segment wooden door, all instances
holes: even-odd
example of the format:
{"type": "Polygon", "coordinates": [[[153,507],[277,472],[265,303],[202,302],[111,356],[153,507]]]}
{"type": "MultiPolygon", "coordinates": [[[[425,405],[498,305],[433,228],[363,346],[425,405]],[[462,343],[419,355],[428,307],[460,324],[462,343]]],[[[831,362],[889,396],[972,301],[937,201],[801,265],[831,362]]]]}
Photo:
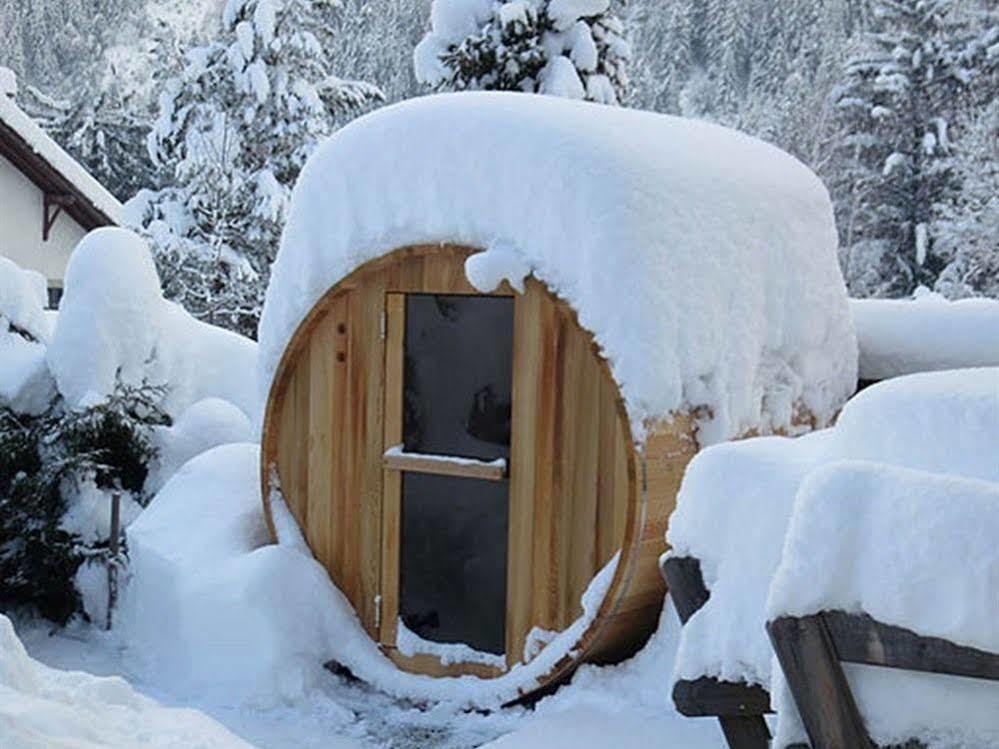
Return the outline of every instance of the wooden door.
{"type": "Polygon", "coordinates": [[[510,433],[513,347],[514,299],[503,296],[413,293],[386,295],[386,366],[383,523],[383,614],[379,639],[389,648],[398,644],[400,635],[458,647],[469,659],[483,661],[475,654],[490,654],[505,663],[506,637],[510,433]]]}

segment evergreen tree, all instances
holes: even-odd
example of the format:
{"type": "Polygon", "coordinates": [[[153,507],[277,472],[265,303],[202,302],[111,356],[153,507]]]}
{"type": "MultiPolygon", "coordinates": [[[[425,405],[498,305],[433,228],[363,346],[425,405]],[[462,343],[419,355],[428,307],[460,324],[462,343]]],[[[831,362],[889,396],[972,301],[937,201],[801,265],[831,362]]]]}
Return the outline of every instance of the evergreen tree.
{"type": "Polygon", "coordinates": [[[535,92],[617,105],[625,98],[628,84],[627,69],[631,48],[625,39],[623,23],[610,6],[610,0],[513,0],[476,6],[463,0],[435,0],[432,30],[418,45],[414,55],[416,78],[436,91],[459,90],[497,90],[535,92]]]}
{"type": "Polygon", "coordinates": [[[932,286],[947,262],[938,245],[942,207],[954,201],[961,190],[954,163],[955,147],[952,125],[961,118],[961,108],[979,60],[966,57],[971,28],[960,4],[943,0],[878,0],[874,5],[871,27],[847,62],[845,83],[837,95],[839,117],[844,129],[842,168],[834,187],[846,255],[845,268],[852,293],[859,295],[897,296],[910,294],[918,285],[932,286]]]}
{"type": "Polygon", "coordinates": [[[166,293],[203,319],[255,336],[260,304],[289,204],[291,189],[308,155],[342,120],[383,97],[374,85],[337,78],[331,53],[337,5],[330,0],[228,0],[218,38],[189,52],[182,74],[166,82],[149,144],[152,155],[174,177],[172,186],[146,196],[145,225],[153,241],[166,293]]]}
{"type": "Polygon", "coordinates": [[[19,102],[22,108],[41,124],[54,139],[108,190],[122,201],[128,200],[141,189],[157,183],[157,171],[146,149],[146,139],[152,123],[152,115],[147,103],[134,93],[125,92],[113,66],[106,77],[91,77],[87,81],[101,80],[105,81],[76,93],[71,100],[56,100],[33,87],[25,88],[19,102]]]}
{"type": "Polygon", "coordinates": [[[0,610],[16,606],[32,606],[44,617],[61,624],[82,610],[81,596],[75,585],[75,575],[82,562],[105,560],[108,556],[107,539],[84,539],[66,524],[67,513],[79,492],[85,487],[105,495],[109,503],[111,491],[120,491],[128,498],[144,506],[149,498],[144,489],[149,467],[158,454],[150,439],[152,427],[169,424],[169,418],[160,407],[165,389],[146,385],[132,387],[119,384],[107,400],[72,411],[58,395],[41,414],[19,413],[0,398],[0,610]]]}

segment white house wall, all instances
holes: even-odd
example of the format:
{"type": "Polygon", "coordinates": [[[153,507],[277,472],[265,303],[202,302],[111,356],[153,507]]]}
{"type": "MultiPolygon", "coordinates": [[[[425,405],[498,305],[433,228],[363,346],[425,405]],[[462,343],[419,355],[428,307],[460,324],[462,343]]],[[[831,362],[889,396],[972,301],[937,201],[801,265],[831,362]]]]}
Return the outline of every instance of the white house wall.
{"type": "Polygon", "coordinates": [[[60,213],[51,230],[47,241],[43,241],[43,229],[44,197],[43,192],[4,157],[0,155],[0,254],[9,258],[22,267],[38,271],[46,277],[50,286],[61,286],[69,255],[86,231],[64,212],[60,213]]]}

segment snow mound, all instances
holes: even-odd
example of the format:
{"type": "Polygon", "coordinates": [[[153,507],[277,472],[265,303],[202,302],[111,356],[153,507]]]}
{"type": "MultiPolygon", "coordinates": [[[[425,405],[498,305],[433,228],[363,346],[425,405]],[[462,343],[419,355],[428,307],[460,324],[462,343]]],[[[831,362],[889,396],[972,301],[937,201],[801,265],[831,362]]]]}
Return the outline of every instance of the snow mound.
{"type": "Polygon", "coordinates": [[[812,471],[828,463],[845,460],[863,460],[999,483],[999,367],[917,374],[881,382],[862,391],[845,406],[836,427],[799,438],[759,438],[710,447],[693,458],[685,474],[667,536],[674,555],[699,557],[711,597],[683,629],[674,678],[688,679],[706,675],[769,685],[771,673],[771,649],[764,630],[768,589],[780,560],[782,546],[801,484],[812,471]]]}
{"type": "Polygon", "coordinates": [[[88,749],[142,747],[154,749],[249,749],[249,745],[203,714],[194,710],[163,707],[133,690],[128,683],[118,677],[102,678],[85,673],[61,671],[49,668],[29,657],[8,619],[0,614],[0,745],[8,749],[88,749]]]}
{"type": "Polygon", "coordinates": [[[299,701],[330,676],[321,667],[332,659],[391,696],[494,709],[516,697],[553,668],[590,626],[616,570],[617,556],[598,574],[582,598],[584,615],[553,639],[539,656],[498,678],[486,680],[471,676],[437,678],[403,672],[384,656],[360,624],[349,603],[312,556],[278,495],[271,498],[280,544],[268,545],[258,479],[259,445],[235,444],[214,448],[189,461],[162,488],[145,511],[127,529],[132,575],[124,592],[116,625],[139,673],[176,693],[197,693],[220,705],[268,707],[299,701]]]}
{"type": "MultiPolygon", "coordinates": [[[[880,621],[990,652],[999,652],[999,630],[995,618],[999,589],[999,484],[862,462],[838,462],[815,471],[802,483],[767,603],[767,618],[810,615],[827,609],[867,613],[880,621]]],[[[879,746],[899,745],[917,736],[929,747],[982,747],[999,745],[999,684],[954,677],[853,667],[847,673],[871,736],[879,746]]],[[[778,746],[802,737],[792,702],[785,700],[778,712],[778,746]]],[[[784,681],[779,668],[773,669],[777,682],[784,681]]],[[[785,685],[778,683],[776,691],[783,694],[785,685]]]]}
{"type": "Polygon", "coordinates": [[[8,326],[14,326],[39,341],[46,342],[51,332],[49,321],[45,314],[47,303],[47,283],[43,275],[35,271],[22,268],[6,257],[0,256],[0,324],[5,320],[8,326]]]}
{"type": "Polygon", "coordinates": [[[943,370],[962,367],[999,366],[999,299],[964,299],[952,302],[935,293],[925,292],[912,299],[898,300],[871,299],[850,300],[858,337],[860,379],[879,380],[922,371],[943,370]]]}
{"type": "Polygon", "coordinates": [[[267,391],[288,339],[309,310],[330,287],[364,262],[408,244],[458,243],[483,249],[502,245],[577,311],[581,325],[593,333],[621,387],[635,432],[677,410],[701,407],[701,439],[708,444],[749,431],[791,430],[798,406],[826,424],[855,387],[857,351],[845,290],[836,259],[837,238],[828,193],[814,174],[788,154],[751,137],[705,122],[528,94],[468,93],[425,97],[381,109],[352,122],[323,144],[305,166],[293,195],[290,217],[273,271],[261,323],[261,387],[267,391]]]}
{"type": "Polygon", "coordinates": [[[834,429],[829,459],[849,459],[868,460],[916,469],[999,482],[999,368],[975,368],[948,371],[920,373],[882,382],[859,393],[845,405],[834,429]]]}
{"type": "Polygon", "coordinates": [[[12,261],[0,255],[0,365],[0,403],[8,404],[18,413],[38,413],[44,409],[54,394],[54,386],[45,362],[45,344],[50,334],[50,324],[44,310],[46,302],[46,283],[44,277],[33,271],[22,269],[12,261]]]}
{"type": "Polygon", "coordinates": [[[255,435],[250,421],[244,412],[228,401],[217,398],[205,398],[194,403],[184,411],[171,427],[156,427],[154,441],[159,451],[158,460],[146,482],[146,491],[157,492],[169,477],[192,458],[214,447],[226,444],[253,441],[255,435]]]}
{"type": "Polygon", "coordinates": [[[235,404],[250,420],[257,417],[256,389],[252,373],[256,365],[256,345],[237,334],[196,321],[183,308],[162,298],[159,279],[146,242],[130,231],[103,227],[88,234],[72,253],[66,272],[64,295],[48,355],[48,363],[59,389],[72,407],[101,401],[113,391],[117,377],[127,384],[139,385],[143,382],[168,385],[166,409],[175,418],[194,402],[209,397],[223,398],[235,404]]]}

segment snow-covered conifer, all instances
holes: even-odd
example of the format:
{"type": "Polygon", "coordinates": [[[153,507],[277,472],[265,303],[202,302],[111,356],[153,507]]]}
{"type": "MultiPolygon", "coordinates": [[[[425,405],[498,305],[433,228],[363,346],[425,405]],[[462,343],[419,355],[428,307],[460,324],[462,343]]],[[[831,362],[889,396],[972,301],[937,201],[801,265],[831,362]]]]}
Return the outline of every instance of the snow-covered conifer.
{"type": "Polygon", "coordinates": [[[618,105],[624,98],[628,85],[627,66],[632,52],[625,36],[623,23],[611,7],[610,0],[509,0],[495,3],[488,0],[434,0],[431,13],[432,29],[414,50],[414,66],[417,79],[435,90],[499,90],[533,92],[618,105]]]}
{"type": "Polygon", "coordinates": [[[315,146],[347,117],[383,97],[375,85],[338,78],[330,52],[337,3],[327,0],[228,0],[223,12],[220,36],[188,53],[182,74],[168,81],[160,98],[158,118],[149,139],[150,152],[173,176],[172,186],[142,198],[143,221],[156,245],[159,265],[167,291],[197,316],[254,335],[258,308],[296,177],[315,146]]]}
{"type": "Polygon", "coordinates": [[[963,4],[946,0],[880,0],[874,4],[871,31],[863,35],[847,63],[845,81],[836,95],[839,115],[844,131],[838,179],[834,183],[846,256],[845,267],[852,292],[857,295],[896,296],[910,294],[918,285],[932,286],[948,262],[940,242],[944,207],[960,198],[960,182],[955,170],[955,156],[961,151],[953,125],[960,120],[979,67],[989,54],[963,4]]]}

